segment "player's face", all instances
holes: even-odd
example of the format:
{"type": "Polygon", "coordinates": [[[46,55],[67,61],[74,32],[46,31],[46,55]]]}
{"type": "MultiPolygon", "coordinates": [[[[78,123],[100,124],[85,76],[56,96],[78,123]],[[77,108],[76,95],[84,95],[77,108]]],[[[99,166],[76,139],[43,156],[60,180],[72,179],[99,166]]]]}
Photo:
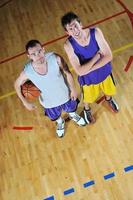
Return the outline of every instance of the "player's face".
{"type": "Polygon", "coordinates": [[[38,63],[39,64],[43,64],[45,61],[44,50],[41,46],[40,44],[36,44],[36,46],[28,49],[28,57],[34,62],[38,63]]]}
{"type": "Polygon", "coordinates": [[[76,20],[72,20],[71,23],[66,25],[66,30],[68,34],[69,35],[73,37],[78,39],[81,35],[82,31],[82,27],[81,23],[80,23],[75,19],[76,20]]]}

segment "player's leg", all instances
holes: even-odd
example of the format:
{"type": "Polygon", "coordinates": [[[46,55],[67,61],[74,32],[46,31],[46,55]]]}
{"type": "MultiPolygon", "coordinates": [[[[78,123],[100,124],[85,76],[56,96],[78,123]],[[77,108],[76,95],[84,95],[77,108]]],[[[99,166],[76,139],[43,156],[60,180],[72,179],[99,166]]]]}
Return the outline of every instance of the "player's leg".
{"type": "Polygon", "coordinates": [[[56,133],[58,137],[63,137],[65,133],[65,122],[63,118],[62,120],[61,114],[62,110],[61,106],[59,106],[57,107],[45,109],[45,115],[49,117],[52,121],[56,121],[56,133]]]}
{"type": "Polygon", "coordinates": [[[93,115],[92,114],[91,108],[90,105],[94,102],[95,102],[99,94],[99,86],[98,84],[96,85],[88,85],[90,86],[85,85],[83,86],[82,91],[83,95],[84,109],[84,117],[86,121],[88,124],[92,123],[96,123],[94,122],[96,121],[93,115]]]}
{"type": "Polygon", "coordinates": [[[114,112],[118,112],[119,111],[119,107],[115,100],[112,96],[114,96],[116,93],[116,88],[114,80],[112,74],[108,76],[100,85],[100,87],[105,95],[105,99],[109,106],[114,112]]]}
{"type": "Polygon", "coordinates": [[[86,124],[86,123],[83,118],[76,113],[78,103],[76,103],[78,102],[70,99],[69,101],[62,105],[63,110],[68,113],[70,118],[76,123],[80,126],[85,126],[86,124]]]}

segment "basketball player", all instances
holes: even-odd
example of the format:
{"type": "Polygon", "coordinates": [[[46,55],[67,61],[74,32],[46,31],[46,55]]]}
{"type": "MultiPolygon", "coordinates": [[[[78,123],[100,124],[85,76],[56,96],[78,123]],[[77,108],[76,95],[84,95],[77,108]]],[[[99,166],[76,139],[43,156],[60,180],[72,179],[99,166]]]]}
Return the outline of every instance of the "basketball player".
{"type": "Polygon", "coordinates": [[[64,15],[61,20],[62,25],[69,36],[65,42],[64,47],[70,62],[78,76],[78,81],[81,87],[83,92],[84,110],[84,116],[87,123],[94,123],[95,121],[94,117],[92,116],[91,111],[90,104],[96,101],[101,90],[105,94],[105,99],[108,103],[108,104],[114,112],[118,112],[119,109],[117,104],[112,97],[116,92],[116,88],[112,74],[112,68],[111,64],[112,56],[111,50],[100,29],[98,28],[83,29],[82,24],[78,16],[74,12],[69,12],[64,15]]]}
{"type": "Polygon", "coordinates": [[[26,45],[26,50],[28,57],[30,60],[25,66],[23,70],[20,75],[15,82],[15,88],[18,96],[21,100],[26,108],[29,110],[35,109],[35,105],[31,103],[26,100],[21,93],[21,86],[28,80],[30,80],[40,89],[41,93],[40,98],[39,96],[40,103],[45,109],[45,113],[51,120],[55,120],[57,124],[56,132],[59,138],[64,136],[64,126],[65,122],[61,116],[62,110],[68,113],[71,119],[75,122],[80,126],[84,126],[86,124],[83,118],[81,117],[75,112],[77,107],[77,92],[74,85],[74,81],[71,73],[66,63],[62,57],[52,52],[46,53],[42,47],[40,42],[36,40],[30,40],[26,45]]]}

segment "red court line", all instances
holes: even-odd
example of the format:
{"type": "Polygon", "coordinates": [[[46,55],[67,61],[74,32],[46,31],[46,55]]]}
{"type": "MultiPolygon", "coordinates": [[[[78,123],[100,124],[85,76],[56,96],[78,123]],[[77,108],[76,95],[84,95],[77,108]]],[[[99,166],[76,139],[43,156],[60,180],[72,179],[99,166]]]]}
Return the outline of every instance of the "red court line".
{"type": "MultiPolygon", "coordinates": [[[[120,0],[116,0],[125,10],[128,16],[131,23],[133,29],[133,12],[130,11],[124,3],[120,0]]],[[[132,62],[133,62],[133,56],[130,56],[127,64],[125,68],[124,69],[125,72],[127,72],[129,68],[130,67],[132,62]]]]}
{"type": "MultiPolygon", "coordinates": [[[[96,22],[85,27],[83,28],[87,28],[93,26],[97,24],[99,24],[108,20],[115,17],[123,14],[127,12],[125,11],[126,10],[122,11],[113,15],[110,16],[101,20],[96,21],[96,22]]],[[[14,59],[25,54],[25,52],[21,52],[23,53],[20,53],[16,55],[5,59],[0,61],[0,64],[2,64],[9,61],[14,59]]],[[[47,42],[42,45],[45,46],[55,42],[64,38],[68,36],[67,35],[63,35],[63,36],[57,38],[47,42]]]]}
{"type": "Polygon", "coordinates": [[[66,36],[67,38],[67,34],[62,36],[47,42],[42,45],[44,46],[48,45],[57,41],[65,38],[66,36]]]}
{"type": "Polygon", "coordinates": [[[7,62],[16,58],[20,56],[25,54],[25,52],[21,52],[23,53],[20,53],[16,55],[5,59],[1,61],[0,60],[0,64],[7,62]]]}
{"type": "Polygon", "coordinates": [[[1,8],[12,1],[13,0],[10,0],[0,5],[0,9],[1,8]]]}
{"type": "Polygon", "coordinates": [[[129,10],[124,3],[120,0],[116,0],[125,10],[129,10]]]}
{"type": "Polygon", "coordinates": [[[97,24],[99,24],[113,18],[122,14],[126,13],[126,10],[122,11],[113,15],[98,21],[92,24],[85,27],[83,28],[88,28],[97,24]]]}
{"type": "Polygon", "coordinates": [[[13,129],[16,130],[32,130],[34,128],[32,127],[22,127],[14,126],[13,129]]]}
{"type": "Polygon", "coordinates": [[[120,0],[116,0],[125,10],[128,16],[131,23],[133,29],[133,12],[130,11],[124,3],[120,0]]]}
{"type": "Polygon", "coordinates": [[[133,62],[133,56],[130,56],[130,57],[126,66],[124,69],[125,72],[127,72],[130,67],[132,62],[133,62]]]}
{"type": "Polygon", "coordinates": [[[95,102],[98,104],[101,103],[104,99],[105,101],[105,96],[103,96],[95,102]]]}
{"type": "MultiPolygon", "coordinates": [[[[0,60],[0,64],[7,62],[16,58],[25,54],[27,52],[25,51],[23,52],[18,54],[14,56],[8,58],[1,61],[0,60]]],[[[60,37],[47,42],[42,45],[43,46],[45,46],[55,42],[68,36],[66,35],[64,35],[60,37]]]]}

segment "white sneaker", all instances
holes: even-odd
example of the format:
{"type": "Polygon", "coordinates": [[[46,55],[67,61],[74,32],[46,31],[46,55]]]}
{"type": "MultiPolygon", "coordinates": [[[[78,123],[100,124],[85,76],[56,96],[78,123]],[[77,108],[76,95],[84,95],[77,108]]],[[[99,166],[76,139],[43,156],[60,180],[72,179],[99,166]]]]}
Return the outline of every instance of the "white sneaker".
{"type": "Polygon", "coordinates": [[[85,126],[86,124],[85,120],[80,116],[79,116],[76,112],[72,118],[69,114],[71,120],[72,119],[75,123],[76,121],[76,125],[77,124],[80,126],[85,126]]]}
{"type": "Polygon", "coordinates": [[[65,124],[65,121],[63,119],[62,123],[57,123],[56,132],[57,136],[61,138],[62,137],[64,136],[64,132],[65,132],[64,128],[65,124]]]}

